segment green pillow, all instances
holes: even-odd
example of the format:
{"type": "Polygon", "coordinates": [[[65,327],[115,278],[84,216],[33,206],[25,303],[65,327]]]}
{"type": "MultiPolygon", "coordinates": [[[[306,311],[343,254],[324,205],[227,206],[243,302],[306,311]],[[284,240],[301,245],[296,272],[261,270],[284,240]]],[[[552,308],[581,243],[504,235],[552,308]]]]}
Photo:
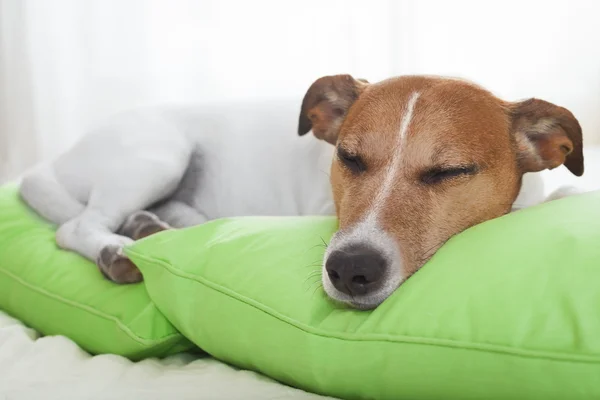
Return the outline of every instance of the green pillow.
{"type": "Polygon", "coordinates": [[[0,187],[0,309],[4,310],[45,335],[64,334],[90,353],[112,353],[136,359],[152,356],[162,356],[191,348],[192,346],[155,307],[142,284],[119,286],[104,279],[94,264],[74,253],[61,250],[56,246],[53,226],[39,218],[20,200],[16,186],[0,187]]]}
{"type": "Polygon", "coordinates": [[[142,270],[150,297],[175,326],[202,349],[220,359],[240,367],[257,370],[282,382],[315,392],[352,399],[561,399],[600,399],[600,193],[591,193],[544,204],[475,226],[450,240],[432,260],[375,310],[367,312],[348,309],[330,302],[318,284],[324,242],[328,241],[337,226],[334,218],[244,218],[219,220],[186,230],[161,233],[131,246],[127,252],[142,270]]]}

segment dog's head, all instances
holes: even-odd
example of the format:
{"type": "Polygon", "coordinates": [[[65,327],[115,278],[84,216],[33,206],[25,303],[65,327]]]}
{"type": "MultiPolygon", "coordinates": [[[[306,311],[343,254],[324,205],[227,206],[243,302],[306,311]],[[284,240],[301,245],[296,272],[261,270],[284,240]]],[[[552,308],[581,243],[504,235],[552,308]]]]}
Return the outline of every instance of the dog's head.
{"type": "Polygon", "coordinates": [[[513,103],[503,101],[476,85],[457,79],[416,76],[399,77],[372,84],[344,75],[324,77],[314,82],[304,97],[299,122],[299,135],[312,131],[315,136],[337,147],[331,169],[331,182],[340,229],[332,239],[325,254],[323,270],[323,286],[330,297],[358,308],[373,308],[380,304],[404,281],[421,267],[452,236],[474,225],[508,213],[519,191],[523,174],[557,167],[563,164],[576,176],[583,175],[582,133],[578,121],[568,110],[542,100],[534,99],[513,103]]]}

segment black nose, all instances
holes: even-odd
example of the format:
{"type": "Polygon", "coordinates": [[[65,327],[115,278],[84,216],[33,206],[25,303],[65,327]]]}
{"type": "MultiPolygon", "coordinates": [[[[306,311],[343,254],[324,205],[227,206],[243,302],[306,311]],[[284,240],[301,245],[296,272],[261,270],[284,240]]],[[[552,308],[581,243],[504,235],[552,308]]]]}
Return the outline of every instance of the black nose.
{"type": "Polygon", "coordinates": [[[362,246],[353,246],[332,252],[327,259],[325,267],[331,282],[335,288],[341,292],[352,296],[365,295],[379,287],[386,268],[386,262],[382,255],[376,251],[368,247],[362,246]]]}

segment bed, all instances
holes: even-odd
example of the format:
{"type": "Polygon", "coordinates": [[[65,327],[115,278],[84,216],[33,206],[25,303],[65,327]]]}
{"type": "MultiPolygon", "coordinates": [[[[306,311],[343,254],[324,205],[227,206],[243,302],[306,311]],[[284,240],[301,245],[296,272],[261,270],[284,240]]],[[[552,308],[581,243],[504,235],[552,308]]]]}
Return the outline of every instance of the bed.
{"type": "Polygon", "coordinates": [[[169,397],[177,399],[293,399],[304,400],[327,398],[288,387],[253,372],[238,370],[210,358],[184,353],[161,359],[148,359],[135,363],[125,358],[112,355],[89,355],[64,336],[40,337],[37,333],[0,310],[0,399],[66,399],[70,398],[85,399],[165,399],[169,397]]]}
{"type": "MultiPolygon", "coordinates": [[[[209,357],[188,353],[177,354],[163,359],[152,358],[137,362],[113,355],[90,355],[64,336],[43,337],[6,313],[0,311],[0,399],[64,399],[68,398],[87,399],[130,399],[134,398],[161,399],[172,397],[178,399],[323,399],[327,398],[286,386],[254,372],[236,369],[209,357]]],[[[587,149],[586,154],[586,174],[581,179],[572,178],[565,169],[542,173],[546,183],[545,192],[549,193],[560,185],[574,184],[585,190],[600,189],[600,149],[587,149]]]]}

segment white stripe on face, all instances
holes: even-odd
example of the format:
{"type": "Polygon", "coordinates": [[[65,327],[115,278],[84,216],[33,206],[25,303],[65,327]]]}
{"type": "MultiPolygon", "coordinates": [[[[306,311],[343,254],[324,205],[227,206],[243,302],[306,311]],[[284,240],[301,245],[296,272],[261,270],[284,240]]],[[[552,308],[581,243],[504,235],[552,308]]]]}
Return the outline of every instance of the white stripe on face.
{"type": "Polygon", "coordinates": [[[410,97],[404,114],[402,118],[399,131],[396,139],[396,143],[393,150],[392,157],[388,165],[385,177],[381,187],[376,196],[375,199],[366,219],[369,220],[377,221],[380,212],[391,193],[396,175],[397,175],[400,168],[400,160],[403,148],[405,144],[407,132],[414,113],[415,105],[420,95],[418,92],[414,92],[410,97]]]}
{"type": "Polygon", "coordinates": [[[352,304],[359,307],[371,308],[381,303],[398,288],[403,280],[401,254],[398,245],[392,237],[380,227],[378,220],[380,213],[392,191],[395,179],[400,169],[402,150],[405,145],[408,129],[414,113],[415,105],[419,97],[419,92],[413,92],[409,99],[400,125],[392,155],[386,170],[384,180],[375,197],[371,207],[366,214],[365,218],[349,230],[339,231],[333,236],[324,256],[323,271],[323,286],[329,296],[340,301],[352,304]],[[343,249],[358,244],[367,245],[379,252],[387,262],[388,267],[383,279],[383,284],[377,292],[353,298],[335,289],[329,279],[325,269],[326,262],[330,254],[334,251],[343,249]]]}

